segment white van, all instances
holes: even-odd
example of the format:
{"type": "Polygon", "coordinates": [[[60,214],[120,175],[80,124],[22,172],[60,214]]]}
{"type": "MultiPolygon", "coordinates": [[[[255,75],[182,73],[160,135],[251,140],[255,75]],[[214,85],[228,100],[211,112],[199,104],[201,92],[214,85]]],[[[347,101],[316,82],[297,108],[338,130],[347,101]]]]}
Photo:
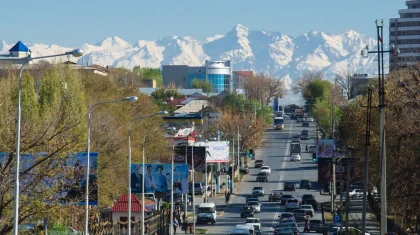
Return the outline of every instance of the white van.
{"type": "Polygon", "coordinates": [[[231,228],[229,231],[229,235],[250,235],[249,230],[245,228],[239,228],[233,227],[235,228],[231,228]]]}
{"type": "Polygon", "coordinates": [[[253,225],[241,224],[237,225],[236,224],[236,228],[243,229],[247,229],[249,234],[251,235],[255,235],[255,229],[253,225]]]}
{"type": "Polygon", "coordinates": [[[197,213],[197,223],[199,224],[202,222],[206,223],[211,222],[212,224],[216,223],[217,217],[216,205],[213,203],[203,203],[199,205],[197,213]]]}

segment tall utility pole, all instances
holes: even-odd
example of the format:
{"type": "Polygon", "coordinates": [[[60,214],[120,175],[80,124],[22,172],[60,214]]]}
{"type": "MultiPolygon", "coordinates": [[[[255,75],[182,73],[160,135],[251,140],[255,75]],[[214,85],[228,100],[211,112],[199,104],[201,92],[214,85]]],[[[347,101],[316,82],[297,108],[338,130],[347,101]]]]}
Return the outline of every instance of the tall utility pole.
{"type": "Polygon", "coordinates": [[[231,182],[230,189],[230,193],[232,194],[234,190],[234,183],[235,167],[235,142],[234,135],[233,133],[232,142],[232,150],[233,148],[232,155],[232,176],[230,180],[231,182]]]}
{"type": "Polygon", "coordinates": [[[366,140],[365,144],[364,171],[363,195],[363,199],[362,218],[362,234],[365,234],[366,221],[367,201],[367,193],[368,187],[367,189],[368,181],[368,166],[370,139],[371,124],[372,94],[372,87],[368,87],[368,105],[365,107],[367,108],[366,113],[366,135],[365,133],[366,140]]]}
{"type": "Polygon", "coordinates": [[[383,32],[383,21],[376,20],[377,34],[377,51],[368,51],[368,46],[361,52],[363,57],[367,58],[367,54],[372,53],[377,54],[378,58],[378,90],[379,100],[380,124],[380,131],[379,135],[380,143],[380,151],[381,173],[381,182],[380,191],[381,201],[380,205],[381,211],[381,234],[387,234],[387,201],[386,178],[386,155],[385,132],[385,94],[384,59],[384,52],[391,52],[394,56],[398,55],[399,51],[394,45],[391,45],[391,50],[384,51],[383,32]]]}

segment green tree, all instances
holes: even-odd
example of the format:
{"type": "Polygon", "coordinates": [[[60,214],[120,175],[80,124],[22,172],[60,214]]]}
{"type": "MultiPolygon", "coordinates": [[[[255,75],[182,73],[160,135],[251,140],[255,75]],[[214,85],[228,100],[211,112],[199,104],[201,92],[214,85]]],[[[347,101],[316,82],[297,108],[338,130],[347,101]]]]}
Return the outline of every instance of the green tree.
{"type": "Polygon", "coordinates": [[[212,85],[209,81],[201,79],[195,78],[192,81],[192,82],[191,88],[198,89],[202,89],[204,93],[211,93],[212,91],[212,85]]]}
{"type": "Polygon", "coordinates": [[[142,79],[147,79],[156,80],[157,87],[158,86],[162,86],[163,82],[161,71],[160,69],[156,68],[151,68],[145,67],[141,68],[140,66],[136,66],[133,68],[133,72],[137,74],[142,79]]]}

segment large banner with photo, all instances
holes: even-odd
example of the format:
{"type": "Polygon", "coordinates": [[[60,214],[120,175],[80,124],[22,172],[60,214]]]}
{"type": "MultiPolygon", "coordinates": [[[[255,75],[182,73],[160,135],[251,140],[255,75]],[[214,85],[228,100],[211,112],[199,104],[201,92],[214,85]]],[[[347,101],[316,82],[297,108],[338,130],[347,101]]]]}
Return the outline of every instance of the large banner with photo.
{"type": "Polygon", "coordinates": [[[155,196],[159,194],[163,195],[172,191],[173,190],[175,194],[180,193],[189,193],[188,182],[188,164],[174,164],[174,168],[172,171],[172,164],[142,164],[132,163],[131,166],[131,187],[132,193],[142,193],[143,169],[144,168],[145,175],[144,176],[144,183],[145,193],[155,193],[155,196]],[[172,173],[173,175],[173,189],[171,188],[172,182],[172,173]]]}
{"type": "MultiPolygon", "coordinates": [[[[36,183],[36,188],[31,188],[32,192],[38,189],[48,188],[57,190],[51,200],[47,202],[55,203],[59,202],[65,204],[80,205],[84,205],[84,203],[86,192],[86,176],[87,154],[86,152],[79,152],[58,160],[48,161],[50,164],[41,163],[49,156],[47,153],[21,154],[20,161],[20,188],[23,189],[27,185],[36,183]],[[50,169],[59,172],[53,176],[45,176],[38,182],[37,176],[44,170],[48,170],[50,169]]],[[[98,205],[98,176],[97,172],[98,160],[98,152],[90,152],[90,159],[89,192],[89,205],[98,205]]],[[[5,166],[10,156],[9,153],[2,152],[0,155],[0,163],[2,168],[5,166]]],[[[23,191],[22,194],[32,193],[23,191]]]]}
{"type": "Polygon", "coordinates": [[[194,146],[175,146],[174,149],[174,162],[178,164],[185,164],[186,161],[190,170],[191,168],[192,170],[192,164],[194,164],[194,170],[197,171],[203,171],[205,170],[205,166],[206,150],[205,146],[198,147],[194,146]]]}
{"type": "Polygon", "coordinates": [[[317,158],[330,158],[333,156],[335,148],[335,144],[334,140],[330,139],[320,139],[317,144],[316,147],[316,154],[317,158]]]}

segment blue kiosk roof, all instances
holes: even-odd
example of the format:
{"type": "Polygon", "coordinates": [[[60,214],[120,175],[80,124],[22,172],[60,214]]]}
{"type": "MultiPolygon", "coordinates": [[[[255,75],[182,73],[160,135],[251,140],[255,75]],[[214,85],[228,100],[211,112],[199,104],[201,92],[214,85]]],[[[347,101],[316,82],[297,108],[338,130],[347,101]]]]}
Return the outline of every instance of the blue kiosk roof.
{"type": "Polygon", "coordinates": [[[29,52],[27,51],[31,52],[31,50],[25,45],[20,41],[14,45],[9,51],[10,52],[17,52],[15,51],[24,52],[29,52]]]}

